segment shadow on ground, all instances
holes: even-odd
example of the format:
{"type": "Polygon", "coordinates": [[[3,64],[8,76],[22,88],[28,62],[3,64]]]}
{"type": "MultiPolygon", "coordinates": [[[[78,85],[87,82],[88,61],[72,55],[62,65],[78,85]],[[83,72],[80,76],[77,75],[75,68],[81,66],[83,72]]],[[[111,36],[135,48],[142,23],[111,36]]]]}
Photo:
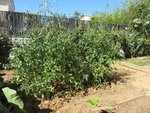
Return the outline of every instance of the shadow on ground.
{"type": "Polygon", "coordinates": [[[46,109],[45,107],[45,109],[41,109],[39,108],[39,104],[42,102],[36,98],[32,96],[27,96],[25,97],[24,98],[25,108],[27,113],[49,113],[53,112],[53,110],[49,108],[46,109]]]}

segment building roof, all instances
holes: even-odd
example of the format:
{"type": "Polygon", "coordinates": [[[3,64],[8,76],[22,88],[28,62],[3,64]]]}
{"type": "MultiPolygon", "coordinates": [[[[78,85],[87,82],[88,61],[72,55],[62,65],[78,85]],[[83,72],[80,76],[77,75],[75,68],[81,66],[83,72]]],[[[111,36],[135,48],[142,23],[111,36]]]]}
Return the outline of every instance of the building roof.
{"type": "Polygon", "coordinates": [[[80,20],[85,21],[90,21],[91,20],[91,16],[87,15],[85,15],[81,17],[80,20]]]}

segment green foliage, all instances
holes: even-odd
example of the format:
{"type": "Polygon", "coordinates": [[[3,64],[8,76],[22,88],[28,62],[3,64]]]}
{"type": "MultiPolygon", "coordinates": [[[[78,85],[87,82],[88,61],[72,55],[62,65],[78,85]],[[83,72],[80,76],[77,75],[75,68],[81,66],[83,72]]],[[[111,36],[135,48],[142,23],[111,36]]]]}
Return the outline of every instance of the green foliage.
{"type": "Polygon", "coordinates": [[[80,12],[76,11],[73,13],[73,14],[72,18],[76,19],[80,19],[82,15],[80,12]]]}
{"type": "Polygon", "coordinates": [[[24,104],[19,96],[18,96],[16,91],[12,89],[8,88],[10,87],[6,87],[2,89],[3,92],[6,97],[8,102],[14,104],[16,107],[16,105],[21,109],[25,108],[24,107],[24,104]]]}
{"type": "Polygon", "coordinates": [[[91,105],[92,106],[96,107],[100,102],[99,98],[95,98],[91,99],[88,99],[87,103],[88,101],[91,105]]]}
{"type": "Polygon", "coordinates": [[[131,57],[141,56],[150,55],[150,38],[145,36],[144,35],[139,33],[135,31],[132,31],[128,36],[127,34],[126,41],[128,46],[129,52],[130,50],[131,57]]]}
{"type": "Polygon", "coordinates": [[[134,0],[127,0],[123,3],[125,4],[120,8],[117,8],[113,10],[113,12],[110,11],[109,6],[110,5],[107,5],[105,11],[103,12],[97,12],[93,15],[92,20],[92,21],[102,23],[117,24],[128,25],[130,21],[134,18],[136,13],[135,14],[136,10],[136,4],[134,0]]]}
{"type": "Polygon", "coordinates": [[[23,102],[17,93],[16,90],[12,89],[6,86],[8,85],[2,81],[4,80],[0,77],[0,113],[12,113],[11,107],[12,108],[13,108],[18,111],[20,112],[18,113],[25,113],[23,109],[24,108],[24,104],[23,102]]]}
{"type": "Polygon", "coordinates": [[[29,43],[25,45],[19,45],[13,48],[11,53],[14,57],[12,60],[12,66],[17,70],[17,74],[15,78],[15,82],[20,85],[22,90],[24,90],[28,94],[34,94],[40,97],[47,98],[54,94],[58,92],[72,92],[80,90],[91,85],[97,85],[103,82],[110,76],[112,59],[115,57],[118,52],[119,47],[120,47],[118,43],[114,40],[117,37],[109,32],[99,27],[95,27],[83,30],[84,29],[78,29],[70,30],[50,25],[50,26],[38,30],[32,33],[29,37],[29,43]]]}
{"type": "Polygon", "coordinates": [[[129,0],[131,1],[126,1],[124,6],[122,9],[118,9],[116,10],[112,13],[110,13],[107,11],[103,13],[98,16],[93,17],[93,21],[95,22],[108,23],[114,24],[113,23],[117,24],[124,23],[129,26],[128,27],[127,29],[119,31],[111,31],[118,36],[117,37],[115,40],[120,43],[122,48],[125,53],[125,56],[126,58],[133,57],[141,56],[150,55],[150,13],[149,15],[150,9],[150,0],[139,0],[137,1],[133,0],[129,0]],[[115,15],[118,15],[116,18],[115,15]],[[126,16],[127,15],[129,16],[126,16]]]}
{"type": "Polygon", "coordinates": [[[145,36],[146,35],[142,34],[141,33],[131,29],[128,29],[124,31],[114,31],[114,34],[118,34],[117,35],[119,38],[115,41],[118,41],[121,45],[121,47],[125,54],[125,58],[135,57],[139,56],[143,56],[150,55],[150,38],[145,36]]]}
{"type": "Polygon", "coordinates": [[[150,0],[140,0],[137,4],[135,4],[133,9],[132,7],[132,11],[136,10],[134,14],[135,14],[129,24],[129,28],[124,33],[123,41],[123,45],[125,49],[124,48],[127,57],[132,57],[141,56],[150,55],[150,14],[149,16],[150,8],[150,0]]]}
{"type": "Polygon", "coordinates": [[[150,12],[149,14],[150,10],[150,0],[142,0],[144,1],[140,1],[137,5],[136,8],[137,6],[137,11],[136,11],[137,13],[135,17],[130,23],[130,28],[141,34],[142,34],[146,37],[150,37],[150,12]]]}
{"type": "Polygon", "coordinates": [[[101,13],[98,12],[93,15],[92,17],[92,21],[102,23],[118,24],[125,24],[124,19],[123,20],[124,16],[123,11],[121,9],[117,8],[112,12],[114,13],[111,13],[108,11],[107,10],[101,13]]]}
{"type": "Polygon", "coordinates": [[[135,19],[140,17],[141,20],[145,19],[144,20],[143,22],[145,23],[146,27],[148,23],[146,22],[150,20],[149,10],[150,4],[149,6],[150,1],[148,0],[126,0],[121,8],[117,8],[112,12],[109,11],[109,5],[108,8],[107,6],[105,11],[101,13],[97,12],[93,15],[92,20],[98,22],[102,23],[119,24],[123,24],[128,25],[135,19]]]}

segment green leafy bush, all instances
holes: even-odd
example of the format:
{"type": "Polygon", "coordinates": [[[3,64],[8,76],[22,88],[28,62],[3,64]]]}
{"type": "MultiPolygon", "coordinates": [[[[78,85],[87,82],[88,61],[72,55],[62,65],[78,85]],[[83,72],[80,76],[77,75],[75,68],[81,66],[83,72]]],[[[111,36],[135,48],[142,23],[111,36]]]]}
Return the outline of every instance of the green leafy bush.
{"type": "MultiPolygon", "coordinates": [[[[127,24],[128,26],[128,28],[124,30],[116,31],[111,31],[114,32],[117,36],[116,41],[121,44],[122,50],[124,51],[125,57],[126,58],[141,56],[143,56],[150,55],[150,13],[149,15],[150,9],[150,0],[139,0],[136,2],[131,0],[131,1],[126,3],[126,8],[119,10],[118,15],[120,12],[121,15],[124,14],[129,15],[127,16],[122,16],[121,21],[127,24]],[[122,14],[121,13],[122,11],[122,14]]],[[[109,14],[106,13],[105,16],[101,16],[101,18],[99,17],[95,18],[95,21],[101,21],[105,18],[107,18],[107,19],[104,20],[107,21],[109,23],[108,19],[109,14]]],[[[114,13],[110,16],[114,16],[115,12],[114,13]]],[[[114,20],[110,22],[112,22],[112,23],[116,20],[114,20]]],[[[120,18],[118,21],[119,22],[120,18]]]]}
{"type": "Polygon", "coordinates": [[[124,57],[127,58],[142,56],[145,56],[150,55],[150,37],[145,36],[145,35],[138,32],[132,29],[127,29],[129,30],[121,31],[115,31],[114,34],[117,34],[118,39],[115,40],[122,45],[121,46],[121,47],[124,52],[124,57]]]}
{"type": "Polygon", "coordinates": [[[102,23],[119,24],[128,25],[132,23],[134,23],[133,21],[135,18],[135,22],[136,24],[136,20],[142,20],[144,24],[143,23],[143,28],[145,27],[148,31],[148,27],[147,29],[149,22],[148,22],[150,19],[150,13],[149,15],[150,0],[125,0],[123,3],[122,7],[117,8],[111,12],[109,8],[109,6],[107,6],[105,11],[103,12],[97,12],[92,16],[92,20],[98,22],[102,23]]]}
{"type": "Polygon", "coordinates": [[[124,19],[124,13],[127,12],[118,8],[116,8],[111,14],[109,10],[108,12],[108,9],[105,11],[101,13],[98,12],[93,15],[92,17],[92,21],[101,23],[114,24],[126,24],[126,21],[124,19]]]}
{"type": "Polygon", "coordinates": [[[139,2],[135,5],[136,9],[136,14],[132,20],[131,20],[129,25],[130,25],[131,28],[139,33],[143,34],[147,37],[150,37],[150,12],[149,14],[150,10],[150,0],[139,0],[139,2]]]}
{"type": "Polygon", "coordinates": [[[80,29],[70,30],[66,29],[52,25],[38,30],[32,33],[29,37],[29,43],[25,45],[19,45],[13,48],[11,53],[13,57],[12,61],[12,65],[17,71],[15,78],[15,82],[21,85],[21,89],[24,90],[28,94],[34,94],[40,97],[47,98],[58,92],[62,92],[69,93],[80,90],[91,85],[97,85],[103,82],[110,76],[112,59],[115,58],[116,54],[118,53],[119,45],[115,40],[116,36],[105,30],[99,27],[95,27],[83,30],[84,29],[80,29]]]}
{"type": "Polygon", "coordinates": [[[132,57],[143,56],[150,55],[150,41],[149,37],[146,37],[146,36],[135,31],[131,31],[130,33],[126,35],[126,45],[129,47],[127,48],[131,56],[132,57]]]}
{"type": "Polygon", "coordinates": [[[107,5],[105,11],[101,12],[97,11],[92,17],[92,21],[98,22],[100,23],[115,24],[128,25],[130,21],[134,19],[136,17],[137,13],[137,9],[135,0],[125,0],[123,3],[122,7],[119,7],[118,9],[118,7],[113,10],[113,11],[112,13],[109,7],[109,5],[107,5]]]}
{"type": "Polygon", "coordinates": [[[135,15],[134,15],[132,20],[130,20],[129,26],[128,31],[127,29],[124,33],[123,40],[122,46],[123,44],[124,50],[125,52],[127,57],[132,57],[143,56],[150,55],[150,13],[149,15],[150,10],[149,5],[150,7],[150,0],[138,0],[140,1],[136,4],[135,4],[133,9],[135,10],[136,8],[136,12],[135,15]]]}

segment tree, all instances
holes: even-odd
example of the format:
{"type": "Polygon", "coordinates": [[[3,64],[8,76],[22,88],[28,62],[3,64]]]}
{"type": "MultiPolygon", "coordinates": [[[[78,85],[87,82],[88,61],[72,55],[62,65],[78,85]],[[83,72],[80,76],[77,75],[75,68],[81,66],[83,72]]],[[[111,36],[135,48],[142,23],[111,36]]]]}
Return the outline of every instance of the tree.
{"type": "Polygon", "coordinates": [[[81,15],[81,13],[77,11],[76,12],[75,11],[72,17],[72,18],[76,19],[80,19],[81,15]]]}

